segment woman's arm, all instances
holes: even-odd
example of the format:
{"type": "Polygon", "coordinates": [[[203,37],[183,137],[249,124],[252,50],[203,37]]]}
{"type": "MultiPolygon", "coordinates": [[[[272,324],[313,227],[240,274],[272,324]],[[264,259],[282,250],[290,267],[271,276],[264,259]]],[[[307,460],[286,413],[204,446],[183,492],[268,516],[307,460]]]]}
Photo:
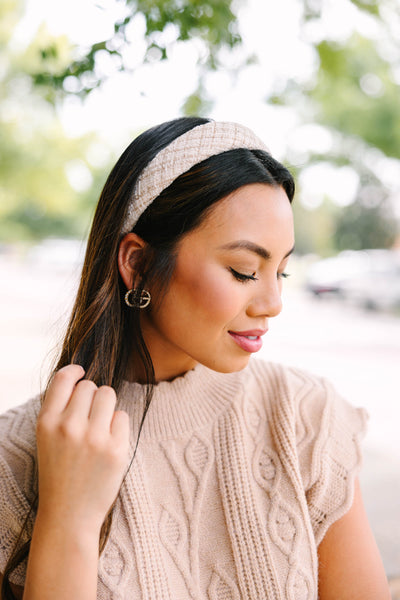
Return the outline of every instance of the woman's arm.
{"type": "Polygon", "coordinates": [[[99,540],[99,530],[89,531],[85,524],[71,523],[43,516],[39,516],[36,520],[30,550],[25,588],[23,598],[25,600],[69,599],[80,600],[95,600],[97,596],[97,575],[99,540]]]}
{"type": "Polygon", "coordinates": [[[78,365],[70,365],[58,371],[50,385],[38,418],[37,435],[39,486],[39,502],[30,549],[23,600],[95,600],[97,595],[97,578],[100,529],[104,519],[118,492],[128,462],[129,442],[129,422],[127,413],[115,411],[115,392],[109,387],[98,387],[92,382],[81,379],[85,372],[78,365]]]}
{"type": "Polygon", "coordinates": [[[329,528],[318,549],[319,563],[319,600],[390,600],[390,593],[387,580],[377,546],[370,528],[362,499],[359,483],[356,479],[354,501],[349,511],[329,528]]]}
{"type": "MultiPolygon", "coordinates": [[[[17,600],[35,598],[58,598],[83,599],[96,598],[98,552],[98,535],[88,535],[58,527],[46,522],[36,520],[29,558],[29,573],[25,588],[10,583],[11,590],[17,600]]],[[[0,573],[0,588],[3,578],[0,573]]]]}

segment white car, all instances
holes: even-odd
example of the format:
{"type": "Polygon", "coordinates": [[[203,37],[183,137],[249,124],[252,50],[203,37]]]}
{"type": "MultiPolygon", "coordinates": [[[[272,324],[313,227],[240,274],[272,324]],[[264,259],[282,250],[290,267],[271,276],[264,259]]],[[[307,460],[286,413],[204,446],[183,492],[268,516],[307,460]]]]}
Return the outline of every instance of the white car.
{"type": "Polygon", "coordinates": [[[375,250],[345,251],[335,257],[322,260],[315,263],[309,269],[306,280],[306,288],[318,297],[327,294],[334,294],[355,304],[372,309],[393,309],[400,308],[400,250],[395,250],[373,249],[375,250]]]}

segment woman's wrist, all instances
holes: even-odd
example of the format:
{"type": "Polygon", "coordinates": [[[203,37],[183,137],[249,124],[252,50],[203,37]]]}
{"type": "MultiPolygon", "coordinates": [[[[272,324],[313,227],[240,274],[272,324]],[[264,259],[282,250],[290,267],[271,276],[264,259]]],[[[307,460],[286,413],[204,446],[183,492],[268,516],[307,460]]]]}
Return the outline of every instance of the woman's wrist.
{"type": "Polygon", "coordinates": [[[35,521],[35,530],[45,531],[49,534],[54,535],[60,535],[64,540],[69,539],[80,540],[84,543],[94,543],[98,544],[102,524],[102,520],[93,515],[89,518],[69,511],[64,511],[58,508],[48,509],[48,507],[41,509],[39,502],[38,510],[35,521]]]}
{"type": "Polygon", "coordinates": [[[54,511],[50,514],[38,511],[32,538],[28,562],[24,599],[31,600],[52,600],[56,597],[60,600],[95,600],[97,587],[97,576],[99,553],[99,527],[83,523],[74,516],[65,518],[54,511]]]}

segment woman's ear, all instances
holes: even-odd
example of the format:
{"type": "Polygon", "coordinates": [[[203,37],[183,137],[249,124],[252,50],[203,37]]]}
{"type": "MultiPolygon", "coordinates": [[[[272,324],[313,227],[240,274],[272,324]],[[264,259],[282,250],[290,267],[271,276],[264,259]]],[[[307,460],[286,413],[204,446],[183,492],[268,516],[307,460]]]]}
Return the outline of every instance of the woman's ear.
{"type": "Polygon", "coordinates": [[[136,270],[136,265],[144,248],[147,246],[147,243],[135,233],[127,233],[122,239],[119,246],[118,257],[118,266],[120,274],[128,290],[133,288],[137,273],[136,270]]]}

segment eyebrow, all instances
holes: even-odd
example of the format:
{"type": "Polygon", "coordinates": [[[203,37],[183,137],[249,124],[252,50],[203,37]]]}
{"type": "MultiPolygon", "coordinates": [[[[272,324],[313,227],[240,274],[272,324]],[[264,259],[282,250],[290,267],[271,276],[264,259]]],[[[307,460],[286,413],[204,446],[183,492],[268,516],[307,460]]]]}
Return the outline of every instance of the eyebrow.
{"type": "MultiPolygon", "coordinates": [[[[256,254],[265,260],[269,260],[271,257],[271,253],[266,249],[250,241],[246,240],[239,240],[224,245],[220,247],[220,249],[229,250],[234,250],[243,249],[247,250],[256,254]]],[[[295,248],[295,245],[285,254],[284,258],[286,258],[292,254],[295,248]]]]}

